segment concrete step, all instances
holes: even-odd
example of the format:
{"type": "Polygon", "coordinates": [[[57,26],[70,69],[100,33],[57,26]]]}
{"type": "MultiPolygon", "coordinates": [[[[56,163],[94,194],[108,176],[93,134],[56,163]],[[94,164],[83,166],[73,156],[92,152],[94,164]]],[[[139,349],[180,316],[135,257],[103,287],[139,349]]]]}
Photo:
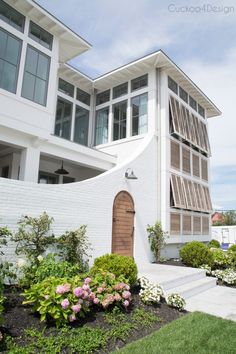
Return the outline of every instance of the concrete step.
{"type": "MultiPolygon", "coordinates": [[[[192,272],[184,273],[175,277],[176,278],[168,279],[167,277],[167,279],[160,282],[160,284],[162,287],[164,292],[170,289],[179,287],[185,284],[188,284],[197,280],[204,279],[206,278],[206,274],[205,270],[192,268],[192,272]]],[[[190,268],[187,269],[190,270],[190,268]]]]}
{"type": "Polygon", "coordinates": [[[180,295],[185,299],[189,298],[193,296],[203,292],[211,288],[216,287],[216,278],[211,277],[207,277],[203,276],[205,277],[195,279],[192,281],[186,282],[176,287],[172,287],[167,290],[164,290],[165,295],[171,294],[172,293],[176,293],[180,295]]]}

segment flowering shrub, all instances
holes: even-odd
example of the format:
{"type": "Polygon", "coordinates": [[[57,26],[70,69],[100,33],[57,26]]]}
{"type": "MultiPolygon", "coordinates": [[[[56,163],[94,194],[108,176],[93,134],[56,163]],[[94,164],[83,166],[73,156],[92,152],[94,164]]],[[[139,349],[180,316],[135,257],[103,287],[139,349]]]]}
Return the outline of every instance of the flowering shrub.
{"type": "Polygon", "coordinates": [[[229,285],[236,285],[236,271],[233,269],[228,268],[230,269],[220,270],[215,270],[211,272],[211,276],[212,275],[223,281],[225,283],[229,285]]]}
{"type": "Polygon", "coordinates": [[[76,276],[70,279],[50,277],[39,283],[34,284],[27,290],[23,294],[25,298],[24,304],[34,304],[34,310],[39,313],[41,317],[41,321],[46,320],[51,318],[55,320],[57,326],[74,321],[80,317],[85,317],[89,311],[91,306],[100,306],[105,309],[112,304],[128,307],[131,300],[131,294],[129,291],[129,286],[118,279],[116,280],[113,274],[105,272],[106,273],[99,274],[93,279],[89,277],[84,279],[80,276],[76,276]]]}
{"type": "Polygon", "coordinates": [[[161,296],[163,296],[163,291],[160,285],[151,283],[147,278],[143,277],[139,279],[139,280],[141,288],[139,295],[142,301],[146,304],[155,304],[159,302],[160,302],[161,296]]]}
{"type": "Polygon", "coordinates": [[[228,262],[228,258],[226,253],[223,250],[215,248],[213,248],[209,249],[211,250],[213,256],[213,260],[214,266],[217,266],[226,267],[228,262]]]}
{"type": "Polygon", "coordinates": [[[166,298],[166,301],[168,305],[179,309],[179,310],[183,310],[185,305],[186,305],[185,299],[180,296],[180,295],[176,293],[171,293],[173,294],[169,294],[166,298]]]}
{"type": "Polygon", "coordinates": [[[212,270],[211,272],[211,267],[206,264],[202,264],[204,265],[200,266],[200,268],[206,270],[206,274],[209,275],[211,275],[212,270]]]}

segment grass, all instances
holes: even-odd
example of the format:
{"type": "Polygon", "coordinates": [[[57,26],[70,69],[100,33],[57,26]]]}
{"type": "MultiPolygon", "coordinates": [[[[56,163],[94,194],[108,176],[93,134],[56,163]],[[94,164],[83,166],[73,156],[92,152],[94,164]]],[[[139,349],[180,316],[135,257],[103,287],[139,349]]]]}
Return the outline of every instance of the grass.
{"type": "Polygon", "coordinates": [[[120,354],[174,354],[178,353],[185,354],[231,354],[236,353],[236,323],[232,321],[226,320],[206,314],[195,312],[179,319],[161,328],[161,329],[142,339],[129,344],[122,349],[113,353],[120,354]]]}

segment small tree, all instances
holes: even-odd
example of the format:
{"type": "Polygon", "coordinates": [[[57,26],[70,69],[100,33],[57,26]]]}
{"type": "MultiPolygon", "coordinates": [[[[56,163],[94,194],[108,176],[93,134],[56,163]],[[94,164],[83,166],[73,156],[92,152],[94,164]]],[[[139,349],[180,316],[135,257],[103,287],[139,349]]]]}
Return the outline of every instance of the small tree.
{"type": "Polygon", "coordinates": [[[16,254],[20,255],[24,254],[29,262],[33,265],[38,265],[39,263],[38,257],[44,253],[49,246],[55,244],[55,239],[54,235],[50,231],[51,225],[53,221],[53,218],[50,218],[45,212],[38,217],[23,216],[18,223],[19,225],[18,232],[13,235],[12,240],[17,243],[16,250],[16,254]]]}
{"type": "Polygon", "coordinates": [[[89,252],[91,249],[91,245],[88,240],[86,233],[87,227],[86,225],[81,225],[80,228],[73,231],[67,231],[61,236],[57,239],[57,243],[58,247],[61,251],[60,254],[63,259],[73,264],[78,264],[81,268],[81,270],[86,270],[88,261],[83,257],[90,257],[89,252]]]}
{"type": "Polygon", "coordinates": [[[156,260],[156,261],[160,261],[161,255],[160,256],[161,250],[165,245],[165,233],[163,230],[160,222],[156,222],[153,226],[148,225],[147,228],[149,242],[150,244],[151,250],[153,253],[156,260]]]}

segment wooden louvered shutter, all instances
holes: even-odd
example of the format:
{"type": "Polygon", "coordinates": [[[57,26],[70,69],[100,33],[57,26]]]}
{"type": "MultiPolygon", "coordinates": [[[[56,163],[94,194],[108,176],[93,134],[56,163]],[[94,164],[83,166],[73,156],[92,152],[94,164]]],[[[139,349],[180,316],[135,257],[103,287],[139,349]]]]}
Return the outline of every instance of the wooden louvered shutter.
{"type": "Polygon", "coordinates": [[[178,134],[178,135],[180,134],[180,130],[179,121],[176,109],[175,101],[176,101],[173,96],[170,96],[170,109],[172,120],[174,132],[178,134]]]}
{"type": "Polygon", "coordinates": [[[200,146],[202,150],[206,151],[204,136],[204,133],[202,129],[202,122],[198,119],[197,118],[198,126],[198,132],[199,136],[200,146]]]}
{"type": "Polygon", "coordinates": [[[210,155],[211,152],[209,140],[207,129],[206,125],[205,124],[201,122],[202,126],[203,134],[205,140],[206,150],[210,155]]]}
{"type": "Polygon", "coordinates": [[[198,155],[192,154],[192,167],[193,175],[196,177],[200,177],[200,168],[199,164],[200,160],[198,155]]]}
{"type": "Polygon", "coordinates": [[[193,145],[196,145],[196,135],[194,122],[194,118],[193,114],[190,113],[189,116],[190,127],[191,135],[191,141],[193,145]]]}
{"type": "Polygon", "coordinates": [[[182,216],[183,222],[183,235],[190,235],[192,232],[192,219],[190,215],[184,215],[182,216]]]}
{"type": "Polygon", "coordinates": [[[196,234],[201,234],[201,217],[199,216],[194,216],[193,219],[193,232],[196,236],[196,234]]]}
{"type": "Polygon", "coordinates": [[[179,170],[180,168],[180,144],[177,143],[173,141],[171,141],[171,167],[179,170]]]}
{"type": "Polygon", "coordinates": [[[184,123],[185,135],[185,139],[189,141],[191,141],[191,131],[190,124],[189,111],[185,106],[181,105],[182,111],[182,115],[184,123]]]}
{"type": "Polygon", "coordinates": [[[171,187],[173,196],[174,206],[178,208],[185,208],[185,199],[181,177],[172,174],[171,177],[171,187]]]}
{"type": "Polygon", "coordinates": [[[206,203],[207,201],[207,206],[208,210],[206,211],[211,212],[212,210],[212,205],[210,196],[209,189],[208,187],[203,187],[205,195],[206,203]]]}
{"type": "Polygon", "coordinates": [[[192,202],[192,210],[198,210],[197,201],[197,197],[195,191],[194,183],[192,181],[188,180],[188,184],[190,193],[190,197],[192,202]]]}
{"type": "Polygon", "coordinates": [[[180,234],[181,220],[181,215],[177,213],[171,213],[170,216],[170,234],[173,235],[178,235],[180,234]]]}
{"type": "Polygon", "coordinates": [[[176,109],[177,117],[179,125],[179,132],[182,137],[185,137],[184,130],[184,119],[183,121],[181,106],[178,100],[175,100],[176,109]]]}
{"type": "Polygon", "coordinates": [[[196,200],[196,210],[200,211],[201,209],[201,199],[200,201],[201,195],[199,194],[198,185],[196,182],[193,182],[195,192],[196,200]]]}
{"type": "Polygon", "coordinates": [[[186,202],[186,208],[191,210],[193,206],[192,203],[191,193],[189,189],[189,187],[188,180],[184,178],[183,181],[184,190],[186,202]]]}
{"type": "Polygon", "coordinates": [[[201,178],[206,181],[208,181],[208,161],[204,159],[201,159],[201,178]]]}
{"type": "Polygon", "coordinates": [[[183,172],[190,174],[191,172],[190,155],[190,150],[183,148],[182,149],[182,166],[183,172]]]}
{"type": "Polygon", "coordinates": [[[202,211],[207,212],[208,212],[208,203],[206,199],[205,191],[204,190],[204,186],[200,185],[199,185],[201,190],[201,194],[202,204],[203,208],[202,211]]]}
{"type": "Polygon", "coordinates": [[[210,221],[209,217],[207,217],[203,216],[202,219],[202,234],[205,235],[209,235],[210,228],[209,225],[209,221],[210,221]]]}
{"type": "Polygon", "coordinates": [[[199,147],[201,147],[200,136],[200,134],[198,126],[198,118],[194,115],[193,114],[194,128],[195,126],[196,141],[196,145],[199,147]]]}
{"type": "Polygon", "coordinates": [[[204,194],[204,192],[201,185],[199,184],[197,184],[199,199],[200,197],[200,209],[201,211],[205,211],[206,209],[204,194]]]}

